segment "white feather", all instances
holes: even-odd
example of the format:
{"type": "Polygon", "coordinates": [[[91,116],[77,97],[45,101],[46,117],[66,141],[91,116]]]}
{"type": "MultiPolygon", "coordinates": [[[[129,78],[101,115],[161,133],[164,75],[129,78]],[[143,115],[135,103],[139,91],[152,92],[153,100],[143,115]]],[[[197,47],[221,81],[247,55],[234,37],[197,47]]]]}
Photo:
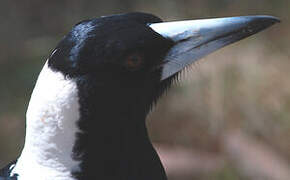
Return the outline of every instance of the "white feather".
{"type": "Polygon", "coordinates": [[[71,171],[76,171],[79,167],[79,162],[72,158],[72,151],[76,138],[76,134],[79,130],[76,124],[80,116],[79,111],[78,92],[75,80],[65,78],[63,74],[59,72],[55,72],[50,69],[46,63],[40,74],[33,92],[31,98],[26,116],[27,119],[25,145],[21,155],[12,173],[16,173],[19,174],[19,180],[70,180],[74,179],[71,175],[71,171]]]}

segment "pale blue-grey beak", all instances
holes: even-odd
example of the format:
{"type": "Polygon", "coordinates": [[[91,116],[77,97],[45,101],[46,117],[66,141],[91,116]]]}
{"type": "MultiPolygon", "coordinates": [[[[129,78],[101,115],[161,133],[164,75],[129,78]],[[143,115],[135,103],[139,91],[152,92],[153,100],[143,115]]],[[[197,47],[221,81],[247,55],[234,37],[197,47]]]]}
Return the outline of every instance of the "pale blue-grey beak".
{"type": "Polygon", "coordinates": [[[161,80],[163,80],[175,74],[194,62],[199,59],[225,46],[235,42],[252,35],[265,29],[278,22],[280,22],[278,18],[271,16],[242,16],[240,17],[234,17],[220,18],[196,20],[190,20],[171,22],[154,23],[149,25],[153,30],[161,35],[174,41],[175,45],[170,50],[165,58],[161,80]]]}

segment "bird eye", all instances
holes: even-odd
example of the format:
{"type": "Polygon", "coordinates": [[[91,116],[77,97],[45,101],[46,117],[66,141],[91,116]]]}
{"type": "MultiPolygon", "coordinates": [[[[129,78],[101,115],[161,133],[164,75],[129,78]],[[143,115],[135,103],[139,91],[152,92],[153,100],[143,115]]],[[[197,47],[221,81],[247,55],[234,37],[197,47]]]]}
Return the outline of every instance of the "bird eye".
{"type": "Polygon", "coordinates": [[[131,54],[133,55],[129,55],[126,59],[125,66],[130,69],[135,70],[139,68],[142,65],[143,61],[143,57],[142,59],[141,55],[137,54],[131,54]]]}

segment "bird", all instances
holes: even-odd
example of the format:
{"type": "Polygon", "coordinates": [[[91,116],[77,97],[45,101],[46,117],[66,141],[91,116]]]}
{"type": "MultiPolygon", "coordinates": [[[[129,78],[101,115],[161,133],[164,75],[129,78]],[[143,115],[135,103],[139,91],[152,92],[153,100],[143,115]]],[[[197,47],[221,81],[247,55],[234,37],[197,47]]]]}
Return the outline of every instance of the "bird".
{"type": "Polygon", "coordinates": [[[167,176],[159,157],[150,140],[145,123],[146,117],[163,94],[168,91],[173,84],[179,80],[180,73],[189,66],[205,56],[221,48],[257,33],[279,22],[278,18],[265,15],[230,17],[164,22],[158,17],[149,13],[137,12],[105,16],[81,21],[77,24],[65,35],[51,52],[40,73],[31,96],[26,115],[26,131],[24,147],[20,156],[0,171],[0,180],[166,180],[167,176]]]}

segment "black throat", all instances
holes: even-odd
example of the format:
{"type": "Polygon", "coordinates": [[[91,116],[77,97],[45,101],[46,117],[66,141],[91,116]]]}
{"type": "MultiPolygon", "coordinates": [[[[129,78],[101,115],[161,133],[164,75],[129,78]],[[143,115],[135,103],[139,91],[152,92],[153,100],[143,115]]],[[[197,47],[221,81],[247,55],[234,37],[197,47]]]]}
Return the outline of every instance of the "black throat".
{"type": "Polygon", "coordinates": [[[78,123],[81,132],[77,134],[77,140],[74,150],[74,158],[80,161],[81,172],[73,172],[74,176],[79,180],[101,179],[112,180],[124,179],[125,180],[145,180],[152,179],[165,180],[166,176],[160,160],[149,139],[145,123],[146,116],[151,107],[152,103],[156,97],[156,90],[154,94],[151,86],[143,81],[139,86],[129,87],[126,85],[122,85],[115,82],[110,88],[108,84],[104,85],[99,82],[96,76],[85,75],[77,79],[77,83],[79,91],[79,98],[81,118],[78,123]]]}

